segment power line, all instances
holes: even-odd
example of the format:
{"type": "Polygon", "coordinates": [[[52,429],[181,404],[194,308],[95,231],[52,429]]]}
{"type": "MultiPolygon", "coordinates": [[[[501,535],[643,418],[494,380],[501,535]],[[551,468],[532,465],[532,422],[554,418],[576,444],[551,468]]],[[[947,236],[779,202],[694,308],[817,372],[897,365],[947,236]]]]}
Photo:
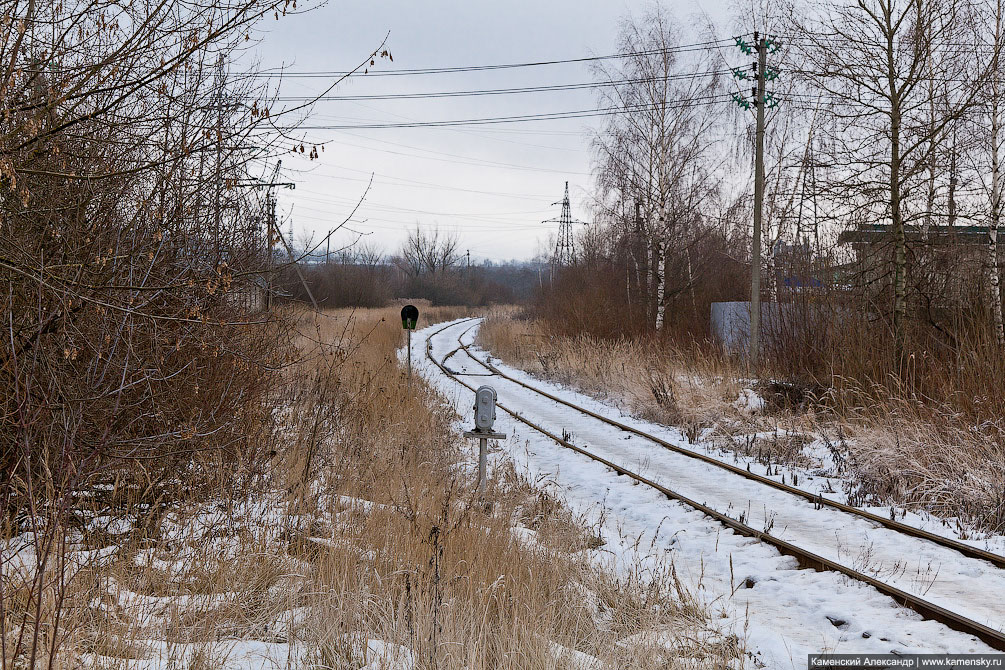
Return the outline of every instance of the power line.
{"type": "MultiPolygon", "coordinates": [[[[541,223],[526,224],[521,222],[515,222],[511,224],[501,224],[496,227],[481,227],[475,228],[463,223],[426,223],[415,220],[400,220],[369,216],[364,218],[353,218],[349,220],[358,227],[366,227],[378,230],[391,231],[401,231],[417,226],[423,229],[455,229],[462,231],[484,233],[505,233],[542,230],[541,223]],[[375,225],[374,221],[391,225],[375,225]]],[[[337,217],[321,217],[297,213],[293,215],[296,220],[305,220],[328,224],[336,220],[342,220],[337,217]]]]}
{"type": "MultiPolygon", "coordinates": [[[[350,168],[342,166],[328,166],[340,170],[373,176],[381,179],[374,184],[381,183],[392,186],[452,191],[509,198],[530,199],[546,199],[551,196],[544,194],[506,192],[471,189],[387,175],[370,171],[350,168]]],[[[305,174],[344,181],[369,182],[368,178],[364,179],[338,176],[320,171],[312,171],[305,174]]],[[[301,188],[299,192],[317,193],[317,192],[301,188]]]]}
{"type": "MultiPolygon", "coordinates": [[[[639,106],[601,108],[597,110],[579,110],[510,116],[418,122],[386,123],[342,125],[329,125],[299,126],[299,130],[345,130],[419,128],[501,124],[598,117],[642,111],[652,111],[658,109],[650,104],[639,106]]],[[[730,100],[724,93],[694,99],[682,106],[693,106],[705,104],[716,104],[730,100]]],[[[677,105],[675,109],[683,105],[677,105]]]]}
{"type": "MultiPolygon", "coordinates": [[[[547,210],[544,208],[487,214],[474,212],[462,212],[434,211],[395,206],[384,203],[365,201],[360,207],[360,211],[367,211],[371,209],[393,213],[414,214],[459,218],[477,222],[482,221],[492,224],[500,223],[496,217],[505,217],[532,214],[540,214],[547,210]]],[[[326,199],[298,196],[297,200],[304,200],[317,203],[337,206],[346,206],[354,203],[352,199],[330,198],[326,199]]]]}
{"type": "Polygon", "coordinates": [[[324,78],[354,76],[366,77],[405,76],[470,72],[476,72],[592,62],[632,58],[643,56],[683,53],[707,50],[732,43],[733,39],[725,39],[687,44],[671,48],[655,49],[598,56],[513,63],[406,69],[400,70],[367,72],[363,74],[340,71],[306,71],[300,72],[284,70],[255,73],[251,76],[262,77],[305,78],[324,78]]]}
{"type": "Polygon", "coordinates": [[[645,78],[563,84],[556,84],[507,88],[481,89],[450,91],[361,95],[311,96],[281,96],[275,99],[280,102],[339,101],[400,100],[431,99],[461,97],[470,97],[568,91],[646,83],[692,79],[697,77],[727,74],[730,70],[712,70],[708,71],[645,78]]]}
{"type": "MultiPolygon", "coordinates": [[[[574,153],[579,153],[582,149],[573,149],[565,147],[558,147],[527,142],[501,137],[494,137],[483,129],[474,129],[463,127],[446,127],[441,130],[457,134],[482,137],[495,142],[524,146],[553,151],[560,151],[574,153]]],[[[349,104],[360,107],[379,113],[387,114],[393,117],[409,122],[419,122],[416,118],[385,110],[381,110],[360,102],[350,102],[349,104]]],[[[325,115],[318,115],[318,119],[330,119],[339,120],[338,117],[329,117],[325,115]]],[[[372,119],[352,119],[356,121],[372,121],[372,119]]]]}
{"type": "Polygon", "coordinates": [[[590,173],[580,172],[563,169],[554,169],[479,159],[468,156],[437,151],[400,143],[358,135],[348,132],[343,133],[373,142],[434,154],[433,156],[424,156],[412,153],[376,148],[344,141],[340,138],[337,143],[369,151],[374,151],[413,158],[445,162],[453,164],[487,168],[506,168],[516,170],[551,173],[572,174],[579,176],[591,176],[590,173]]]}

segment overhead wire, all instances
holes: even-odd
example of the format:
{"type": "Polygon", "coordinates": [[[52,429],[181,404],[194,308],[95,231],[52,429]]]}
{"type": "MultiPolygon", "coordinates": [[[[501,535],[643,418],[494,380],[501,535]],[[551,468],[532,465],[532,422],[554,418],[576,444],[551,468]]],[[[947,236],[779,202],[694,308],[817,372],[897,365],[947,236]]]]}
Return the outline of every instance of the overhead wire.
{"type": "Polygon", "coordinates": [[[278,70],[253,73],[258,77],[307,78],[321,78],[350,76],[370,77],[407,76],[469,72],[478,72],[592,62],[622,59],[659,54],[682,53],[706,50],[719,46],[733,43],[733,39],[723,39],[679,45],[677,47],[645,50],[596,56],[512,63],[438,67],[366,72],[362,74],[339,71],[302,71],[278,70]]]}
{"type": "Polygon", "coordinates": [[[445,162],[453,164],[487,168],[505,168],[513,170],[564,174],[582,176],[589,176],[589,173],[581,172],[565,169],[556,169],[489,160],[423,148],[387,140],[359,135],[344,130],[342,134],[377,143],[433,154],[432,156],[425,156],[413,153],[377,148],[348,142],[340,138],[336,141],[340,144],[370,151],[374,151],[413,158],[445,162]]]}
{"type": "MultiPolygon", "coordinates": [[[[543,199],[552,198],[554,194],[543,194],[521,193],[491,191],[471,189],[397,177],[370,171],[332,165],[335,169],[374,176],[392,182],[402,182],[387,184],[393,186],[442,190],[511,198],[532,199],[538,198],[543,199]]],[[[325,173],[319,170],[308,173],[317,176],[328,177],[345,181],[368,182],[368,179],[360,179],[348,177],[342,177],[325,173]]],[[[385,183],[379,180],[374,183],[385,183]]]]}
{"type": "MultiPolygon", "coordinates": [[[[552,151],[560,151],[570,153],[581,153],[581,148],[575,149],[567,147],[559,147],[528,142],[502,137],[495,137],[485,133],[482,129],[473,129],[465,127],[445,127],[441,129],[450,133],[481,137],[496,142],[552,151]]],[[[411,122],[418,122],[419,120],[412,117],[385,110],[381,110],[361,102],[349,102],[349,104],[367,109],[411,122]]],[[[319,119],[331,117],[320,116],[319,119]]]]}
{"type": "MultiPolygon", "coordinates": [[[[473,212],[469,213],[463,212],[436,211],[396,206],[378,202],[366,201],[360,206],[360,211],[367,211],[371,209],[385,212],[411,214],[460,218],[477,222],[483,220],[488,223],[494,224],[498,223],[496,217],[508,217],[518,215],[534,215],[545,214],[549,209],[544,207],[532,210],[523,210],[490,214],[473,212]]],[[[309,197],[298,197],[298,200],[304,200],[321,204],[331,204],[337,206],[346,206],[354,203],[352,199],[330,198],[315,198],[309,197]]]]}
{"type": "MultiPolygon", "coordinates": [[[[445,128],[538,122],[543,121],[589,118],[643,111],[651,108],[647,106],[629,106],[492,117],[425,121],[409,120],[398,123],[321,124],[301,127],[305,130],[330,130],[346,132],[354,130],[370,130],[403,128],[445,128]]],[[[305,96],[286,96],[282,101],[312,100],[357,102],[367,100],[410,100],[527,94],[532,93],[573,91],[605,85],[604,83],[591,82],[502,88],[391,94],[309,97],[305,96]]],[[[583,58],[489,65],[419,69],[371,73],[365,76],[393,76],[485,71],[604,60],[663,52],[664,50],[583,58]]],[[[462,164],[550,172],[563,172],[567,171],[481,160],[468,156],[461,156],[393,143],[368,137],[362,139],[433,154],[425,156],[344,143],[349,146],[431,160],[445,160],[436,156],[460,159],[462,164]]],[[[790,93],[780,97],[784,103],[787,98],[792,108],[799,110],[813,110],[801,99],[819,99],[814,94],[790,93]]],[[[394,212],[464,217],[469,215],[391,207],[385,207],[375,204],[373,208],[394,212]]],[[[699,43],[665,51],[683,52],[717,48],[731,40],[720,40],[711,42],[699,43]]],[[[692,101],[692,105],[710,105],[730,101],[730,96],[724,93],[708,96],[692,101]]],[[[315,77],[332,76],[337,73],[323,72],[294,72],[284,71],[275,74],[292,77],[315,77]]],[[[696,77],[724,74],[729,70],[716,70],[702,73],[689,73],[671,77],[673,79],[692,79],[696,77]]],[[[477,191],[431,184],[427,187],[463,191],[477,191]]],[[[632,84],[632,79],[606,83],[606,85],[632,84]]],[[[534,132],[498,129],[494,132],[534,132]]],[[[932,81],[954,81],[930,77],[932,81]]],[[[493,192],[482,192],[489,195],[501,195],[493,192]]],[[[411,180],[418,186],[424,184],[415,180],[411,180]]]]}
{"type": "Polygon", "coordinates": [[[339,101],[396,100],[434,99],[443,98],[488,96],[548,92],[558,92],[635,84],[692,79],[697,77],[729,74],[730,70],[711,70],[663,77],[652,77],[595,82],[585,82],[569,84],[553,84],[537,86],[485,89],[408,93],[322,96],[318,97],[304,96],[278,96],[275,100],[283,102],[322,101],[322,102],[339,101]]]}
{"type": "MultiPolygon", "coordinates": [[[[579,110],[508,116],[417,122],[329,125],[309,125],[299,126],[303,130],[348,130],[418,128],[489,125],[501,123],[515,123],[597,117],[624,114],[638,111],[655,110],[654,106],[643,105],[637,106],[579,110]]],[[[685,106],[716,104],[729,101],[731,96],[724,94],[716,94],[711,96],[695,99],[685,106]]],[[[678,108],[682,106],[679,102],[667,108],[678,108]]]]}

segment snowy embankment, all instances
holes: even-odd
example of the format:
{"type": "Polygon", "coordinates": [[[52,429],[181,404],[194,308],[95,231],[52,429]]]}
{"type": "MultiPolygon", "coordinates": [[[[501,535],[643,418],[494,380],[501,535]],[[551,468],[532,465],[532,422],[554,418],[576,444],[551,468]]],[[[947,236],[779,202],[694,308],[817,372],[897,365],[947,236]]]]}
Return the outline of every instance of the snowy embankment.
{"type": "MultiPolygon", "coordinates": [[[[723,612],[722,629],[744,637],[759,661],[769,667],[803,667],[806,654],[825,650],[843,652],[989,652],[985,644],[906,610],[868,586],[836,574],[797,569],[793,559],[779,555],[773,548],[737,535],[712,520],[555,443],[500,411],[496,427],[510,436],[493,455],[493,462],[510,458],[534,480],[547,481],[573,509],[589,518],[606,543],[595,556],[620,571],[640,570],[671,557],[679,574],[723,612]]],[[[683,494],[791,542],[855,568],[994,628],[1005,626],[1005,571],[926,542],[901,535],[831,509],[816,510],[804,501],[631,436],[498,377],[468,377],[471,384],[491,383],[497,390],[500,403],[555,432],[570,434],[572,441],[683,494]]],[[[619,411],[573,391],[539,381],[495,361],[506,373],[544,388],[553,394],[685,447],[694,448],[679,432],[619,415],[619,411]]],[[[471,393],[425,360],[425,340],[442,325],[419,332],[413,339],[413,362],[465,418],[470,414],[471,393]]],[[[432,354],[440,359],[457,347],[457,339],[472,323],[458,323],[433,337],[432,354]]],[[[485,369],[459,351],[447,363],[456,373],[484,375],[485,369]]],[[[841,490],[834,482],[805,472],[800,484],[810,490],[841,490]]],[[[466,344],[473,341],[476,328],[463,337],[466,344]]]]}

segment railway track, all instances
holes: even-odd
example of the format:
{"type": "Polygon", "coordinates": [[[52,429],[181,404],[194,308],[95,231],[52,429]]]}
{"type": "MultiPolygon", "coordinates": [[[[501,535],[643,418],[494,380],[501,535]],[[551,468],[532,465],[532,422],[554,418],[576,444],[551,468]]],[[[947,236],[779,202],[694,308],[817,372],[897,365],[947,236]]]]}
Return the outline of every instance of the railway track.
{"type": "Polygon", "coordinates": [[[609,418],[555,396],[506,374],[488,362],[483,361],[469,352],[468,346],[459,342],[467,331],[458,338],[459,347],[456,351],[464,350],[471,359],[491,373],[556,402],[624,431],[643,438],[674,452],[717,467],[743,477],[799,497],[816,505],[830,507],[867,520],[904,534],[930,541],[958,552],[968,557],[987,561],[1000,568],[1005,568],[1005,557],[973,546],[836,501],[772,479],[694,451],[686,449],[618,421],[609,418]]]}
{"type": "MultiPolygon", "coordinates": [[[[558,444],[602,464],[617,473],[658,491],[670,500],[675,500],[704,514],[739,534],[773,546],[782,554],[793,557],[801,567],[821,571],[833,571],[866,584],[927,619],[939,622],[953,629],[976,637],[995,649],[1005,651],[1005,633],[896,587],[865,573],[800,547],[724,514],[573,443],[498,402],[498,408],[558,444]]],[[[474,324],[458,337],[458,346],[438,361],[432,354],[432,338],[448,328],[457,326],[459,322],[453,322],[438,329],[427,337],[425,347],[427,358],[450,379],[472,391],[476,388],[460,378],[469,374],[458,374],[447,367],[444,362],[461,351],[488,372],[485,376],[497,376],[606,424],[635,435],[678,453],[796,496],[815,505],[824,505],[878,524],[895,531],[944,546],[969,557],[987,561],[1000,568],[1005,566],[1005,558],[989,552],[813,494],[753,473],[702,454],[685,449],[637,429],[574,404],[514,378],[472,354],[461,340],[474,324]]]]}

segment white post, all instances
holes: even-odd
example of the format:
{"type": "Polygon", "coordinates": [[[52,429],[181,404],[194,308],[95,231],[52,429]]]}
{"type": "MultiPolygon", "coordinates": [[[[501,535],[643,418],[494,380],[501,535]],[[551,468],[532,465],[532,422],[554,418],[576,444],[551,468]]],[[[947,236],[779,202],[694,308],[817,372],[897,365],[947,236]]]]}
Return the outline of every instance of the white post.
{"type": "Polygon", "coordinates": [[[478,483],[478,490],[480,494],[484,494],[486,486],[487,443],[487,438],[483,437],[479,439],[478,483]]]}
{"type": "Polygon", "coordinates": [[[477,487],[479,495],[483,495],[486,489],[487,473],[487,443],[489,439],[505,439],[507,435],[493,431],[492,427],[495,420],[496,392],[491,386],[483,385],[476,390],[475,395],[474,414],[475,426],[473,430],[463,432],[466,438],[477,438],[479,442],[478,469],[478,482],[477,487]]]}

